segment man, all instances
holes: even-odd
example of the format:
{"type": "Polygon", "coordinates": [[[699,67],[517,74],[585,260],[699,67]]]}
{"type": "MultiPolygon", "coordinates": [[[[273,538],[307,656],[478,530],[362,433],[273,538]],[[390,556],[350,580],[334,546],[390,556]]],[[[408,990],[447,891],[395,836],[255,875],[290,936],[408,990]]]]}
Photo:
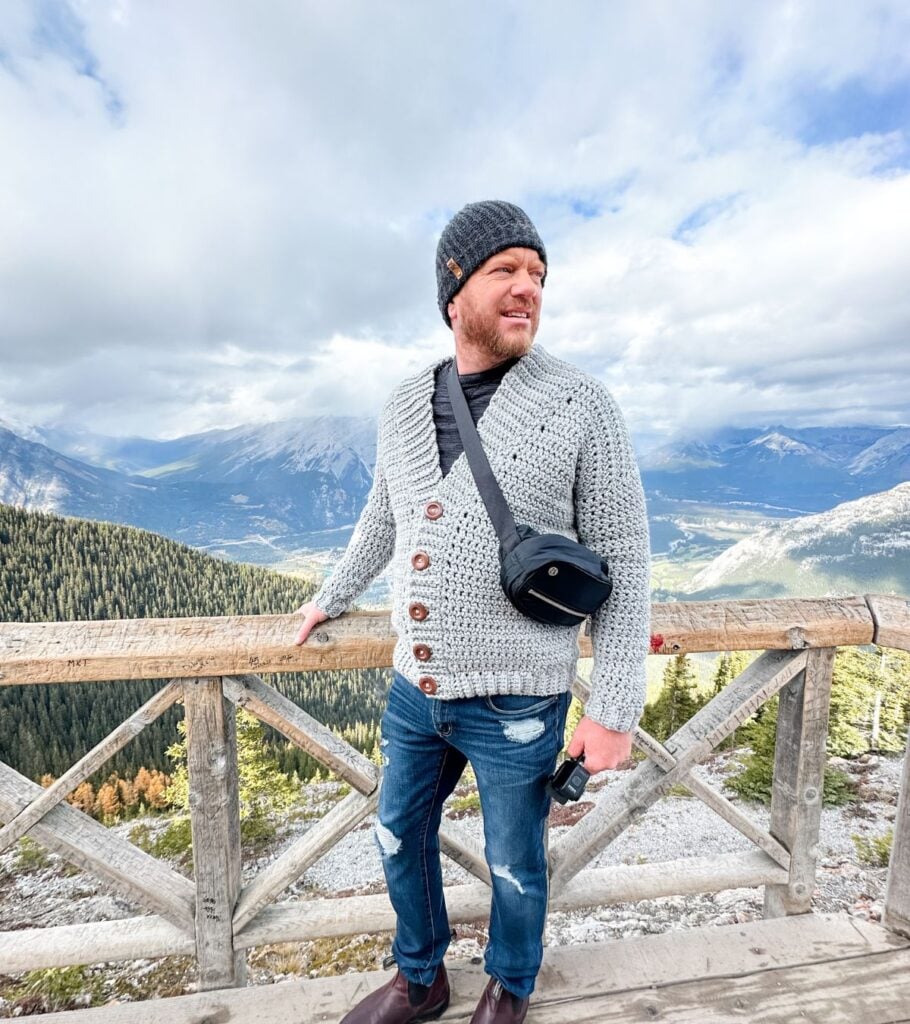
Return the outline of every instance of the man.
{"type": "MultiPolygon", "coordinates": [[[[442,806],[470,760],[477,779],[493,893],[485,968],[490,977],[471,1024],[523,1022],[541,961],[548,892],[544,831],[550,803],[544,788],[560,750],[577,658],[577,629],[540,623],[517,612],[500,587],[499,543],[463,454],[446,387],[447,357],[397,385],[380,415],[375,473],[369,498],[345,554],[313,600],[299,609],[305,617],[296,642],[303,643],[316,622],[341,614],[393,558],[394,677],[382,725],[384,765],[375,833],[398,926],[392,949],[398,970],[394,979],[368,996],[343,1019],[348,1024],[405,1024],[439,1017],[448,1005],[449,987],[442,959],[451,937],[442,887],[438,835],[442,806]]],[[[591,699],[567,749],[593,773],[617,766],[631,752],[631,735],[644,703],[644,664],[649,645],[649,542],[641,480],[622,415],[604,385],[535,344],[547,271],[546,249],[528,215],[512,204],[492,200],[465,206],[442,231],[436,258],[439,309],[453,333],[459,378],[491,466],[517,521],[579,540],[607,559],[615,586],[609,600],[590,620],[594,659],[591,699]]]]}

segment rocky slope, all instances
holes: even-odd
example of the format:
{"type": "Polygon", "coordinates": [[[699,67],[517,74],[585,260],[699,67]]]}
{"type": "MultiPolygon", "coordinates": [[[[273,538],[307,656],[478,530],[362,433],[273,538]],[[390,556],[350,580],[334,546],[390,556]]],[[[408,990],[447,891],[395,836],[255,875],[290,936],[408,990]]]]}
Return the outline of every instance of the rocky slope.
{"type": "Polygon", "coordinates": [[[773,523],[724,550],[682,588],[686,599],[710,599],[717,596],[766,597],[842,595],[860,592],[910,593],[910,481],[889,490],[842,503],[825,512],[773,523]]]}

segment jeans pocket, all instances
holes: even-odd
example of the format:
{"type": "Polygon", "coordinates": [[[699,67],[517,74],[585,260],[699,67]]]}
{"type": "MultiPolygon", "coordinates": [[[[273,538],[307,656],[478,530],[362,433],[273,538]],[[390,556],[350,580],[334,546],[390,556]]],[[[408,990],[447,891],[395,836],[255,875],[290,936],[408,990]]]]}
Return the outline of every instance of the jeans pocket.
{"type": "Polygon", "coordinates": [[[485,701],[488,707],[495,713],[502,716],[517,717],[540,713],[555,704],[559,697],[559,693],[543,697],[536,695],[514,694],[497,694],[485,697],[485,701]]]}

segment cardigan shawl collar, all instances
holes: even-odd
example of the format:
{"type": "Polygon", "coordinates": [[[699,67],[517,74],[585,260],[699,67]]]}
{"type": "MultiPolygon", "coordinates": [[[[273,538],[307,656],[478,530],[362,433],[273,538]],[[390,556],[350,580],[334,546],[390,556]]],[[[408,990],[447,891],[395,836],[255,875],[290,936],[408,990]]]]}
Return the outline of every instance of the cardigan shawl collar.
{"type": "MultiPolygon", "coordinates": [[[[437,360],[418,374],[402,382],[394,396],[394,415],[398,436],[408,440],[404,454],[414,500],[418,502],[444,497],[452,487],[458,492],[472,477],[465,453],[461,452],[444,478],[441,471],[432,405],[436,369],[453,357],[447,356],[437,360]]],[[[495,433],[506,425],[510,403],[520,400],[539,405],[540,396],[530,387],[532,382],[548,370],[552,371],[560,363],[536,342],[527,354],[522,357],[506,372],[476,426],[485,450],[489,451],[489,432],[495,433]]]]}

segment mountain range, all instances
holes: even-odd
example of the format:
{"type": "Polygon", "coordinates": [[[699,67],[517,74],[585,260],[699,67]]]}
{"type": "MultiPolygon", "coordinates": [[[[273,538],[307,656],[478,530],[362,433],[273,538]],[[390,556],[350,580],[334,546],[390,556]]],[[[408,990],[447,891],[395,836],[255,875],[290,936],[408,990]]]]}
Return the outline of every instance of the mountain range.
{"type": "Polygon", "coordinates": [[[341,529],[355,521],[370,488],[375,457],[375,427],[370,420],[353,417],[321,417],[310,420],[215,431],[164,441],[34,430],[27,438],[0,424],[0,502],[32,509],[138,526],[204,549],[260,563],[271,563],[305,545],[310,534],[341,529]]]}
{"type": "Polygon", "coordinates": [[[821,511],[841,502],[884,490],[910,479],[910,427],[791,428],[775,426],[759,430],[724,431],[709,441],[694,440],[664,445],[642,455],[640,462],[645,487],[650,493],[676,498],[711,502],[756,503],[798,513],[821,511]]]}
{"type": "MultiPolygon", "coordinates": [[[[0,422],[0,503],[139,526],[232,559],[275,565],[302,551],[337,553],[346,543],[371,485],[375,456],[375,419],[355,416],[325,416],[210,431],[162,441],[138,437],[118,438],[60,428],[13,428],[0,422]]],[[[710,437],[659,444],[637,452],[650,515],[652,554],[686,566],[662,597],[713,596],[720,589],[729,594],[759,579],[765,596],[799,570],[805,585],[840,587],[845,580],[906,580],[906,574],[871,564],[881,560],[907,561],[908,512],[904,485],[910,478],[910,427],[792,428],[777,426],[723,430],[710,437]],[[833,545],[830,558],[810,553],[815,543],[833,545]]]]}

